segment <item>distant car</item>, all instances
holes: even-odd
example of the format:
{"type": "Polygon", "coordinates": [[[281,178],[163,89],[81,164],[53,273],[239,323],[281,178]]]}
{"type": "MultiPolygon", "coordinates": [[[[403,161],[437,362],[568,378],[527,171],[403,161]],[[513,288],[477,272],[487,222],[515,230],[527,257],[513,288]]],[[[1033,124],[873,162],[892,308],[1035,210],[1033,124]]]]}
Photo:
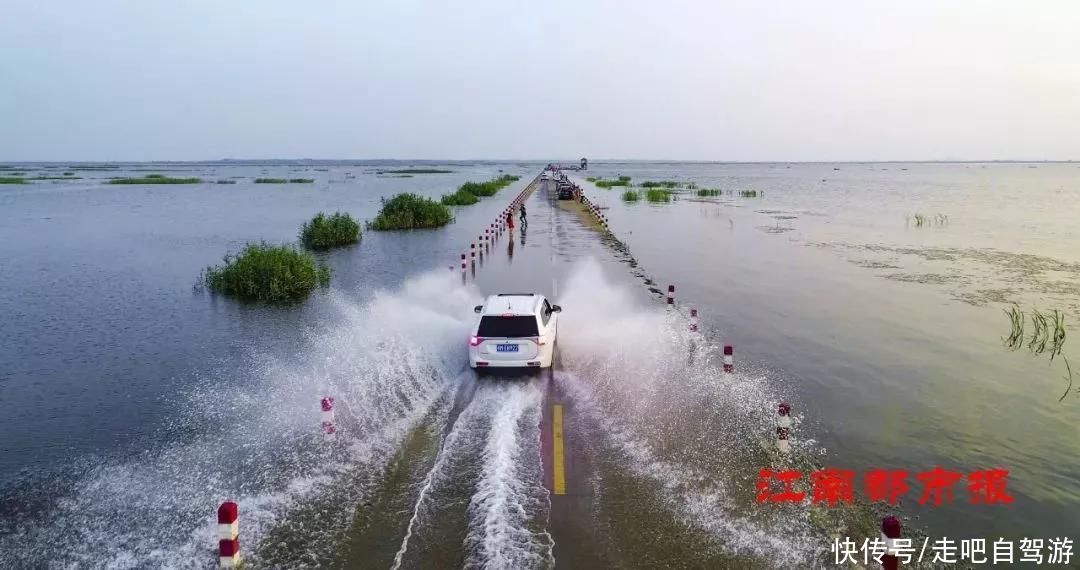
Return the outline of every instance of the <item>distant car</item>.
{"type": "Polygon", "coordinates": [[[572,200],[574,197],[574,190],[570,187],[564,187],[559,189],[558,194],[558,200],[572,200]]]}
{"type": "Polygon", "coordinates": [[[489,296],[483,305],[478,305],[473,310],[480,315],[469,341],[469,361],[472,368],[479,370],[494,368],[551,368],[555,350],[558,316],[562,309],[557,305],[551,304],[544,296],[533,293],[504,293],[489,296]]]}

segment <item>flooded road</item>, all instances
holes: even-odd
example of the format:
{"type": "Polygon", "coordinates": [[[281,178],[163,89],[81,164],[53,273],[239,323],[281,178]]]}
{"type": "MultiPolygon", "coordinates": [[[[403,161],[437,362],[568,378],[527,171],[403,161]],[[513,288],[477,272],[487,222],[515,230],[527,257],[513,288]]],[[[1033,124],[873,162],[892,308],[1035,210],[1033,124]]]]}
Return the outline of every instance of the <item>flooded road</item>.
{"type": "MultiPolygon", "coordinates": [[[[537,184],[527,200],[529,224],[501,237],[463,277],[458,257],[539,170],[539,165],[464,165],[442,178],[390,178],[375,167],[303,167],[320,179],[312,188],[113,188],[73,184],[3,191],[4,259],[25,265],[29,280],[7,276],[0,307],[15,318],[3,334],[1,401],[6,407],[0,495],[0,566],[35,567],[35,546],[62,536],[52,555],[58,563],[131,567],[204,567],[214,564],[214,508],[225,498],[239,501],[244,555],[255,567],[498,568],[798,567],[825,560],[831,536],[875,537],[881,514],[867,507],[756,506],[757,471],[782,464],[774,452],[775,404],[782,398],[795,403],[797,465],[926,469],[938,463],[965,470],[1001,464],[1014,470],[1009,488],[1019,500],[1004,510],[960,504],[934,509],[902,504],[910,524],[940,535],[1055,535],[1048,518],[1076,522],[1075,458],[1076,406],[1055,406],[1057,381],[1036,376],[997,340],[1000,314],[917,283],[880,277],[819,244],[850,240],[853,229],[772,231],[777,216],[755,210],[798,211],[804,204],[734,200],[624,205],[618,192],[580,183],[606,210],[613,234],[599,233],[573,205],[557,201],[551,185],[537,184]],[[482,179],[503,171],[524,175],[521,181],[475,206],[456,209],[457,222],[438,232],[365,233],[360,245],[326,255],[335,270],[334,286],[300,306],[285,309],[242,305],[189,290],[197,270],[249,239],[290,240],[300,223],[320,208],[373,216],[380,195],[408,189],[438,197],[466,179],[482,179]],[[517,377],[475,377],[464,354],[475,303],[499,291],[540,291],[564,307],[555,369],[517,377]],[[328,394],[337,399],[338,436],[327,442],[320,433],[318,400],[328,394]],[[64,231],[45,244],[16,246],[19,235],[51,227],[62,219],[64,231]],[[723,374],[720,351],[725,342],[736,344],[736,374],[723,374]],[[668,311],[654,290],[677,283],[678,308],[668,311]],[[702,335],[690,334],[686,318],[690,305],[702,310],[702,335]],[[225,215],[241,203],[254,211],[225,215]],[[1006,397],[1016,411],[1000,411],[1006,397]]],[[[692,178],[707,186],[730,177],[713,166],[599,165],[599,174],[692,178]]],[[[756,172],[743,173],[740,184],[762,184],[756,172]]],[[[260,175],[265,166],[249,166],[234,175],[260,175]]]]}

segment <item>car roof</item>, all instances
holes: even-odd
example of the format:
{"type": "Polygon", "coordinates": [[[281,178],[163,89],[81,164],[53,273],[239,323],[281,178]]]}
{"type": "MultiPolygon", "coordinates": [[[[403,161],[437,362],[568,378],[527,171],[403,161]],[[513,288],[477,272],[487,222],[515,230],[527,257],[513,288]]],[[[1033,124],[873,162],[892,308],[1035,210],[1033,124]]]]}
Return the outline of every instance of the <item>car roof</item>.
{"type": "Polygon", "coordinates": [[[542,295],[530,293],[504,293],[489,296],[484,305],[483,315],[532,315],[537,314],[539,306],[543,299],[542,295]]]}

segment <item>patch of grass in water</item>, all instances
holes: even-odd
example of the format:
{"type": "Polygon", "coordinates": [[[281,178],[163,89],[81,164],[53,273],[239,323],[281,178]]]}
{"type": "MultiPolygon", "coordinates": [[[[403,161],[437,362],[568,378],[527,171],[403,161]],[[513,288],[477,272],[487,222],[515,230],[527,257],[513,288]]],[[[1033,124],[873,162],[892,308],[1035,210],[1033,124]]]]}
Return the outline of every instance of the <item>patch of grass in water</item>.
{"type": "Polygon", "coordinates": [[[209,290],[244,300],[275,303],[298,301],[307,296],[315,287],[328,285],[331,273],[329,267],[317,263],[311,255],[288,245],[273,245],[262,242],[257,244],[249,243],[239,254],[226,254],[223,265],[207,267],[201,275],[201,281],[209,290]]]}
{"type": "Polygon", "coordinates": [[[641,183],[641,187],[648,189],[649,188],[675,188],[679,186],[679,182],[675,181],[666,180],[664,181],[646,181],[641,183]]]}
{"type": "Polygon", "coordinates": [[[756,190],[743,190],[739,192],[740,196],[744,198],[751,198],[764,197],[764,191],[760,192],[756,190]]]}
{"type": "Polygon", "coordinates": [[[454,171],[437,169],[400,169],[396,170],[377,171],[377,174],[407,174],[411,175],[416,174],[435,174],[452,173],[454,171]]]}
{"type": "Polygon", "coordinates": [[[298,178],[294,178],[287,181],[290,183],[299,183],[308,184],[313,183],[316,181],[314,179],[298,178]]]}
{"type": "Polygon", "coordinates": [[[368,223],[369,228],[378,231],[433,228],[444,226],[452,221],[452,215],[448,207],[432,200],[410,193],[401,193],[388,200],[382,200],[383,207],[375,219],[368,223]]]}
{"type": "Polygon", "coordinates": [[[441,197],[441,204],[448,206],[466,206],[476,204],[479,200],[475,194],[465,191],[460,190],[452,194],[446,194],[441,197]]]}
{"type": "Polygon", "coordinates": [[[203,181],[198,178],[173,178],[158,174],[153,174],[145,177],[137,178],[126,178],[122,177],[109,179],[108,184],[134,184],[138,185],[153,184],[197,184],[203,181]]]}
{"type": "Polygon", "coordinates": [[[27,180],[73,180],[82,179],[81,177],[69,176],[39,176],[37,177],[30,178],[27,180]]]}
{"type": "Polygon", "coordinates": [[[586,181],[591,182],[589,183],[595,182],[600,179],[597,177],[588,177],[587,176],[586,181]]]}
{"type": "Polygon", "coordinates": [[[236,180],[222,179],[216,181],[216,184],[237,184],[236,180]]]}
{"type": "Polygon", "coordinates": [[[359,241],[361,234],[360,224],[347,213],[337,212],[329,216],[320,211],[312,220],[303,224],[299,234],[300,241],[307,248],[317,250],[323,250],[355,243],[359,241]]]}
{"type": "Polygon", "coordinates": [[[699,197],[716,197],[721,195],[721,190],[715,189],[701,189],[696,191],[696,195],[699,197]]]}
{"type": "Polygon", "coordinates": [[[671,191],[662,189],[648,189],[646,192],[646,197],[647,201],[655,203],[666,203],[671,201],[671,191]]]}
{"type": "Polygon", "coordinates": [[[943,227],[948,224],[948,216],[940,213],[933,216],[929,216],[921,213],[915,213],[907,222],[909,225],[913,219],[916,228],[927,227],[943,227]]]}
{"type": "Polygon", "coordinates": [[[288,183],[288,179],[274,178],[256,178],[253,183],[260,184],[283,184],[288,183]]]}
{"type": "Polygon", "coordinates": [[[627,202],[635,202],[639,201],[640,197],[639,193],[635,191],[631,190],[627,190],[622,194],[622,199],[627,202]]]}
{"type": "Polygon", "coordinates": [[[469,181],[459,187],[458,192],[467,192],[478,197],[489,197],[495,195],[499,190],[520,179],[520,176],[507,175],[503,175],[485,182],[478,183],[469,181]]]}
{"type": "Polygon", "coordinates": [[[26,180],[21,177],[16,177],[4,176],[0,178],[0,184],[25,184],[26,180]]]}
{"type": "Polygon", "coordinates": [[[615,180],[598,179],[593,182],[599,188],[609,189],[613,187],[625,187],[630,185],[630,177],[619,177],[619,179],[615,180]]]}

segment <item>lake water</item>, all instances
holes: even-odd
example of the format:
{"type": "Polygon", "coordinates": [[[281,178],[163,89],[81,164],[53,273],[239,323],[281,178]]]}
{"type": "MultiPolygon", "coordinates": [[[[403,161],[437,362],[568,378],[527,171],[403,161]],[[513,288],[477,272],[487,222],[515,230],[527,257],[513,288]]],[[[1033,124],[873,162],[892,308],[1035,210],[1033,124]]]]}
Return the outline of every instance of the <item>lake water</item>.
{"type": "MultiPolygon", "coordinates": [[[[1070,335],[1080,315],[1080,166],[1073,164],[792,164],[594,163],[578,181],[603,208],[627,255],[541,191],[529,199],[530,229],[489,253],[478,273],[461,282],[457,256],[542,167],[542,163],[454,163],[435,166],[453,172],[402,177],[385,172],[408,164],[310,162],[125,165],[79,170],[76,165],[11,165],[28,176],[72,171],[81,179],[0,186],[0,509],[0,567],[33,567],[44,544],[55,562],[147,568],[212,562],[213,510],[224,497],[240,500],[247,544],[286,566],[361,563],[387,567],[411,527],[408,518],[426,474],[445,469],[476,487],[431,484],[432,512],[471,521],[478,511],[516,531],[514,559],[539,568],[553,561],[543,532],[524,532],[546,521],[537,464],[540,389],[482,385],[462,412],[453,396],[471,382],[462,348],[473,305],[486,293],[516,287],[545,292],[567,308],[555,386],[589,418],[576,428],[594,436],[597,487],[637,493],[637,481],[668,481],[656,491],[662,510],[690,523],[718,549],[777,567],[828,546],[821,536],[797,537],[778,557],[746,545],[763,536],[790,532],[792,524],[744,514],[762,458],[755,443],[767,439],[774,402],[789,400],[798,415],[796,449],[830,466],[851,469],[1008,469],[1012,505],[970,505],[961,485],[951,506],[918,506],[916,482],[899,512],[933,538],[1052,537],[1080,528],[1080,393],[1065,397],[1065,359],[1074,361],[1076,340],[1067,337],[1062,358],[1004,349],[1009,304],[1064,311],[1070,335]],[[243,304],[193,289],[200,270],[250,241],[292,242],[301,223],[319,211],[343,210],[370,220],[383,197],[406,190],[437,198],[467,180],[484,180],[504,172],[523,179],[479,205],[456,209],[456,223],[434,231],[365,233],[360,245],[318,255],[334,269],[332,287],[291,308],[243,304]],[[736,345],[736,377],[715,375],[708,355],[687,363],[666,353],[688,342],[677,318],[665,313],[643,280],[676,285],[680,309],[699,308],[705,346],[736,345]],[[623,203],[620,188],[598,190],[584,175],[680,181],[736,193],[705,199],[683,191],[667,204],[623,203]],[[378,504],[381,496],[401,497],[402,505],[386,501],[385,546],[366,534],[363,556],[340,545],[358,524],[342,503],[378,504]],[[421,455],[395,491],[386,488],[394,458],[419,441],[416,426],[425,426],[458,455],[421,455]],[[331,391],[340,399],[343,437],[332,450],[321,446],[316,401],[331,391]],[[237,183],[142,186],[107,185],[107,177],[153,172],[237,183]],[[506,464],[518,465],[510,500],[529,515],[520,521],[477,499],[503,488],[506,464]],[[315,178],[315,184],[253,184],[260,177],[315,178]]],[[[422,517],[411,554],[448,541],[460,546],[438,553],[451,566],[487,561],[483,526],[424,523],[422,517]]],[[[654,550],[692,566],[692,554],[670,545],[654,550]]],[[[619,519],[619,493],[611,492],[601,511],[619,519]]],[[[615,544],[635,530],[611,528],[606,537],[615,544]]]]}

